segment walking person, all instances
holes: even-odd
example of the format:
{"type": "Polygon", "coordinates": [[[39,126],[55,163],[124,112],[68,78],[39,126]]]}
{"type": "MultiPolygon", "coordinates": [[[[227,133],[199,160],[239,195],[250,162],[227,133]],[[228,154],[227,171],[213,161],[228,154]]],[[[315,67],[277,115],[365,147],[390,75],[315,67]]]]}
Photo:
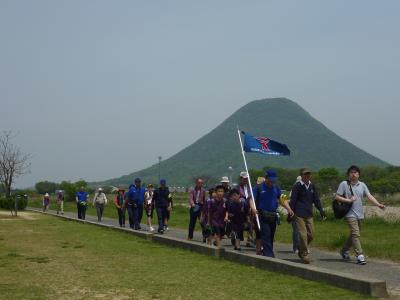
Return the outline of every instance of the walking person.
{"type": "Polygon", "coordinates": [[[241,196],[239,190],[234,188],[229,191],[231,201],[227,208],[229,220],[231,224],[232,230],[232,240],[234,240],[234,250],[242,251],[241,250],[240,242],[244,240],[243,239],[244,224],[248,221],[248,206],[246,202],[241,196]]]}
{"type": "Polygon", "coordinates": [[[98,222],[101,222],[104,210],[104,208],[108,201],[104,192],[103,193],[103,189],[100,187],[95,195],[93,199],[93,207],[94,205],[96,209],[97,219],[98,217],[98,222]]]}
{"type": "Polygon", "coordinates": [[[147,224],[150,232],[154,231],[154,229],[152,226],[152,222],[154,207],[153,195],[154,196],[153,186],[152,184],[148,184],[147,187],[147,191],[145,192],[144,199],[146,215],[147,219],[147,224]]]}
{"type": "MultiPolygon", "coordinates": [[[[275,170],[267,170],[265,177],[265,182],[255,187],[253,192],[255,199],[255,208],[251,200],[250,204],[253,214],[258,214],[260,223],[260,229],[256,231],[257,254],[259,254],[261,244],[262,247],[261,254],[270,257],[275,257],[273,250],[273,245],[277,222],[277,214],[278,202],[282,193],[277,183],[277,174],[275,170]]],[[[282,204],[288,212],[289,215],[293,215],[293,211],[286,202],[282,204]]]]}
{"type": "MultiPolygon", "coordinates": [[[[248,179],[248,173],[244,171],[240,173],[239,186],[239,191],[241,200],[245,202],[247,207],[251,206],[250,205],[249,200],[250,202],[251,194],[250,187],[248,179]]],[[[248,223],[247,223],[244,230],[244,234],[246,241],[246,247],[251,247],[253,243],[254,245],[253,231],[253,227],[250,222],[248,223]]]]}
{"type": "Polygon", "coordinates": [[[50,197],[48,193],[44,193],[46,194],[44,195],[42,203],[43,207],[43,212],[45,212],[49,209],[50,201],[50,197]]]}
{"type": "Polygon", "coordinates": [[[212,239],[217,247],[220,247],[222,238],[225,234],[225,224],[228,220],[228,216],[226,204],[226,200],[224,197],[225,190],[222,185],[218,185],[215,189],[216,195],[215,199],[211,204],[208,217],[208,225],[211,225],[212,229],[212,239]]]}
{"type": "Polygon", "coordinates": [[[82,186],[81,186],[79,191],[76,194],[75,201],[76,199],[78,214],[78,219],[86,220],[85,219],[86,214],[86,210],[88,203],[87,203],[89,196],[89,194],[84,190],[86,189],[82,186]]]}
{"type": "Polygon", "coordinates": [[[141,179],[137,177],[134,181],[134,185],[131,185],[128,192],[128,198],[127,196],[128,201],[127,205],[130,224],[130,227],[135,230],[140,230],[141,226],[140,225],[143,213],[144,198],[145,190],[141,185],[141,179]]]}
{"type": "Polygon", "coordinates": [[[210,188],[208,192],[209,195],[204,204],[200,222],[201,222],[203,230],[203,243],[206,243],[211,244],[211,241],[210,237],[212,233],[212,229],[210,224],[209,223],[209,219],[210,209],[213,202],[216,197],[216,193],[214,188],[210,188]]]}
{"type": "Polygon", "coordinates": [[[62,216],[64,213],[64,196],[63,191],[58,191],[57,194],[57,216],[60,212],[62,216]]]}
{"type": "Polygon", "coordinates": [[[164,223],[167,217],[167,211],[170,204],[169,200],[170,196],[170,193],[168,188],[166,185],[166,180],[162,179],[160,181],[160,186],[154,191],[153,198],[154,203],[156,210],[158,221],[158,233],[163,234],[165,229],[164,227],[164,223]]]}
{"type": "Polygon", "coordinates": [[[311,181],[311,171],[307,168],[302,168],[300,171],[301,180],[294,185],[291,192],[290,206],[294,213],[294,221],[297,227],[299,236],[299,250],[298,255],[304,264],[309,264],[310,260],[308,255],[310,245],[314,237],[313,207],[313,205],[319,210],[322,220],[326,219],[325,213],[324,213],[316,187],[311,181]]]}
{"type": "MultiPolygon", "coordinates": [[[[288,220],[290,223],[292,227],[292,245],[293,253],[298,254],[299,252],[300,247],[299,234],[296,222],[289,217],[288,220]]],[[[296,178],[296,183],[295,181],[294,185],[302,180],[301,176],[300,175],[296,178]]],[[[289,198],[291,198],[291,193],[290,191],[289,198]]]]}
{"type": "Polygon", "coordinates": [[[193,234],[197,220],[200,219],[203,209],[203,207],[205,203],[205,198],[206,192],[204,188],[203,187],[204,182],[201,178],[197,178],[195,183],[195,187],[189,192],[189,204],[190,208],[189,213],[190,217],[188,233],[188,240],[192,240],[193,238],[193,234]]]}
{"type": "Polygon", "coordinates": [[[125,227],[125,220],[126,210],[124,206],[125,197],[124,196],[125,192],[123,189],[120,189],[119,188],[118,193],[114,201],[114,204],[117,210],[118,215],[118,219],[120,227],[125,227]]]}
{"type": "Polygon", "coordinates": [[[164,221],[164,231],[169,230],[168,224],[171,216],[171,213],[173,209],[173,193],[170,192],[167,201],[168,199],[168,202],[166,214],[164,221]]]}
{"type": "Polygon", "coordinates": [[[365,196],[368,200],[368,201],[382,209],[386,206],[382,204],[369,192],[367,185],[359,180],[361,172],[358,166],[353,165],[348,168],[347,172],[348,180],[341,182],[336,193],[335,200],[342,202],[352,203],[352,206],[344,218],[349,228],[349,236],[342,248],[340,252],[343,260],[350,260],[349,250],[353,247],[357,258],[357,264],[365,265],[366,261],[360,241],[361,225],[363,218],[364,220],[363,199],[365,196]]]}

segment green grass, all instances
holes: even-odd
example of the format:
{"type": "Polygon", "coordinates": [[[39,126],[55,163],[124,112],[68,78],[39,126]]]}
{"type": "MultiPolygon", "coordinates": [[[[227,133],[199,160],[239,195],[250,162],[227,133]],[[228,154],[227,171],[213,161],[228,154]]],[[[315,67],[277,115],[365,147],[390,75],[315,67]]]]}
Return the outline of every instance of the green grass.
{"type": "Polygon", "coordinates": [[[300,278],[273,273],[211,257],[164,246],[123,233],[104,228],[57,219],[49,216],[35,215],[36,220],[26,220],[18,218],[12,221],[0,221],[3,239],[0,243],[0,299],[95,299],[99,298],[110,299],[253,299],[260,298],[283,299],[363,299],[365,296],[324,284],[304,280],[300,278]]]}
{"type": "MultiPolygon", "coordinates": [[[[371,257],[387,259],[395,261],[400,261],[400,247],[395,237],[399,236],[400,232],[400,222],[395,223],[388,222],[378,218],[365,219],[362,224],[361,235],[361,241],[363,249],[367,256],[371,257]],[[379,243],[375,240],[379,235],[379,243]]],[[[313,246],[334,251],[338,251],[344,243],[348,235],[348,228],[346,223],[342,220],[336,220],[332,215],[328,214],[328,220],[323,222],[319,220],[318,216],[314,217],[315,229],[315,237],[313,242],[313,246]]],[[[188,229],[189,217],[188,208],[180,205],[175,205],[172,214],[169,226],[177,228],[188,229]]],[[[278,226],[275,241],[286,243],[291,243],[291,225],[284,221],[286,218],[282,216],[282,225],[278,226]]],[[[105,216],[117,219],[117,213],[113,206],[109,204],[105,211],[105,216]]],[[[76,212],[76,207],[74,203],[65,203],[65,210],[76,212]]],[[[29,206],[41,207],[41,201],[30,200],[29,206]]],[[[96,214],[95,208],[89,207],[87,214],[96,214]]],[[[153,224],[157,224],[156,215],[153,219],[153,224]]],[[[197,224],[196,230],[200,230],[200,226],[197,224]]]]}

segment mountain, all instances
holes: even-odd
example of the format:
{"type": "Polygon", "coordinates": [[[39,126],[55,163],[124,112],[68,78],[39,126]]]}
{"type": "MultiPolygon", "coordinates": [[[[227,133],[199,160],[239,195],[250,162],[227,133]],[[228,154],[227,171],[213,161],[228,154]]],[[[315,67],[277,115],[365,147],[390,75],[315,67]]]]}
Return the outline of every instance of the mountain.
{"type": "MultiPolygon", "coordinates": [[[[299,168],[307,166],[315,170],[325,167],[335,167],[342,170],[353,164],[363,166],[368,165],[387,166],[387,163],[371,155],[335,134],[312,116],[296,103],[285,98],[275,98],[252,101],[238,110],[213,130],[192,144],[161,163],[161,177],[167,179],[168,185],[173,186],[191,185],[195,177],[200,175],[217,179],[224,175],[229,176],[228,166],[233,166],[234,179],[244,167],[236,127],[240,124],[240,129],[257,136],[265,136],[285,144],[291,149],[291,156],[281,157],[273,157],[250,153],[246,154],[249,168],[261,169],[265,166],[271,166],[287,168],[299,168]]],[[[105,181],[100,184],[125,185],[132,183],[134,177],[141,177],[143,181],[156,183],[158,178],[158,164],[125,176],[105,181]]]]}

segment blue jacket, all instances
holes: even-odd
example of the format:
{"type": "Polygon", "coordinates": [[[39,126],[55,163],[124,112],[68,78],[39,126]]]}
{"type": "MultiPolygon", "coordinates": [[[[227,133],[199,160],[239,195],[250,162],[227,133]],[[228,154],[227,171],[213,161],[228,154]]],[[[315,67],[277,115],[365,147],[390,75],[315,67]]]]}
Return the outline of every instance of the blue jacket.
{"type": "Polygon", "coordinates": [[[278,206],[278,199],[279,199],[281,195],[281,191],[279,187],[278,186],[274,184],[270,189],[265,182],[253,188],[253,192],[255,199],[256,206],[257,210],[262,210],[271,212],[275,212],[277,210],[278,206]]]}
{"type": "Polygon", "coordinates": [[[88,197],[87,191],[86,193],[85,191],[83,192],[80,191],[76,193],[76,197],[77,197],[79,202],[86,202],[88,197]]]}
{"type": "Polygon", "coordinates": [[[145,191],[146,191],[144,187],[136,188],[136,186],[133,186],[129,189],[128,194],[128,202],[131,203],[135,203],[141,205],[143,205],[144,201],[144,197],[145,191]]]}

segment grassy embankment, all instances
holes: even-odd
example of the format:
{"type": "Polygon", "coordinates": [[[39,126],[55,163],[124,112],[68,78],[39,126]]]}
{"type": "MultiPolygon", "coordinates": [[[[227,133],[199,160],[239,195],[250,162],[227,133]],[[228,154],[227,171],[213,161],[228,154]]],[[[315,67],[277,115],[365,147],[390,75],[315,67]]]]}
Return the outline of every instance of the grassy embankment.
{"type": "MultiPolygon", "coordinates": [[[[399,235],[400,231],[400,222],[393,223],[377,218],[368,219],[363,222],[361,240],[363,248],[367,256],[379,258],[388,259],[395,261],[400,261],[400,255],[399,246],[395,237],[399,235]],[[379,242],[376,241],[379,236],[379,242]]],[[[314,247],[338,251],[348,236],[348,229],[343,220],[336,220],[332,215],[328,213],[328,220],[323,222],[319,220],[319,216],[315,218],[315,238],[313,244],[314,247]]],[[[186,195],[182,193],[176,200],[169,226],[183,229],[187,229],[189,219],[188,208],[179,204],[187,203],[186,199],[186,195]]],[[[282,224],[278,226],[275,240],[278,242],[291,243],[291,226],[285,221],[285,217],[282,216],[282,224]]],[[[105,217],[117,218],[117,214],[112,204],[109,204],[105,211],[105,217]]],[[[74,203],[66,202],[64,210],[76,212],[76,207],[74,203]]],[[[29,206],[41,207],[41,201],[30,199],[29,206]]],[[[95,209],[89,206],[87,213],[93,215],[97,214],[95,209]]],[[[153,224],[157,224],[156,215],[153,219],[153,224]]],[[[197,226],[196,230],[200,230],[199,224],[197,226]]],[[[55,204],[50,208],[55,209],[55,204]]]]}
{"type": "Polygon", "coordinates": [[[211,257],[164,246],[132,236],[102,228],[66,221],[43,215],[32,214],[33,219],[25,219],[21,213],[19,218],[0,216],[0,299],[53,299],[57,298],[90,299],[100,298],[135,299],[253,299],[261,298],[283,299],[336,299],[340,298],[364,300],[365,296],[324,284],[308,281],[295,277],[273,273],[211,257]]]}

